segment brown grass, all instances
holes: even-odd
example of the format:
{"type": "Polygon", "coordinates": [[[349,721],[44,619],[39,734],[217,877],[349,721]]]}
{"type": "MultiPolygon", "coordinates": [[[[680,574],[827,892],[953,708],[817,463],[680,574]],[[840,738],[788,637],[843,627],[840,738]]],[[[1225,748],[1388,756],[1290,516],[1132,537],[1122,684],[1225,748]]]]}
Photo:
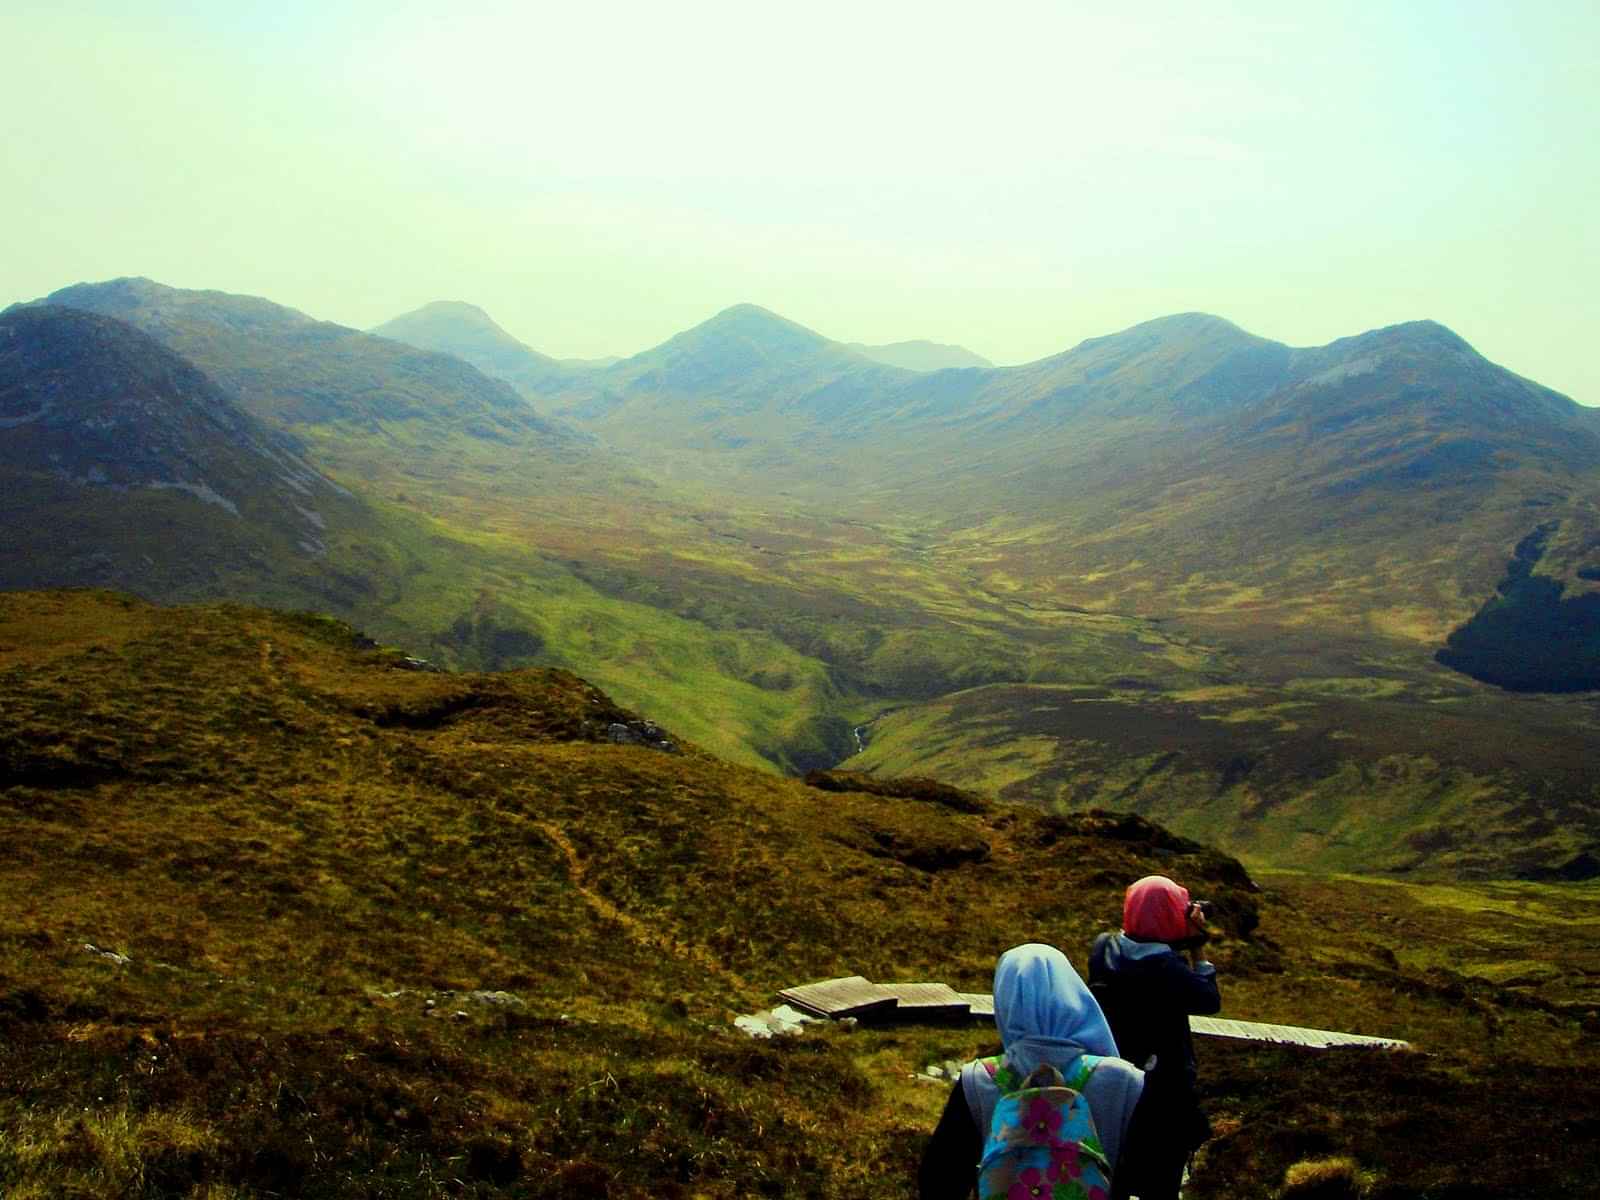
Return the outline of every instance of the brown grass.
{"type": "MultiPolygon", "coordinates": [[[[1227,1014],[1412,1037],[1430,1056],[1372,1058],[1205,1046],[1205,1085],[1223,1134],[1196,1164],[1194,1195],[1270,1196],[1294,1161],[1349,1154],[1397,1195],[1447,1195],[1483,1176],[1470,1151],[1528,1141],[1564,1121],[1563,1148],[1523,1172],[1538,1190],[1580,1192],[1595,1167],[1585,1124],[1600,1107],[1580,975],[1572,973],[1561,1008],[1508,982],[1376,953],[1385,913],[1411,911],[1361,882],[1276,880],[1258,895],[1237,863],[1134,818],[1050,816],[970,799],[933,783],[824,792],[686,752],[609,745],[606,726],[633,718],[575,676],[549,670],[463,677],[408,672],[334,622],[228,607],[162,611],[103,594],[0,596],[0,1095],[0,1194],[26,1196],[858,1196],[905,1193],[944,1093],[911,1078],[924,1064],[992,1049],[994,1032],[977,1026],[813,1031],[799,1039],[753,1044],[731,1030],[732,1015],[770,1004],[776,988],[846,973],[984,988],[998,950],[1024,940],[1051,940],[1079,959],[1093,933],[1115,921],[1125,883],[1159,869],[1216,899],[1227,1014]],[[1490,1114],[1471,1100],[1502,1082],[1506,1054],[1529,1066],[1490,1114]],[[517,998],[500,1005],[471,993],[504,990],[517,998]]],[[[1444,953],[1449,927],[1416,920],[1413,945],[1444,953]]]]}

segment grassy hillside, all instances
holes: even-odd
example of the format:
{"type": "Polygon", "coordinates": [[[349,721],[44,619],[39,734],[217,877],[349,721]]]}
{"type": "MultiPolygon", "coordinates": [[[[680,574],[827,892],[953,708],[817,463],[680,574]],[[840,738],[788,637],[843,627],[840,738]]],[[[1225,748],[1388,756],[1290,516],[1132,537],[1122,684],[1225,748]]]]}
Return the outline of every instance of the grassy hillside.
{"type": "Polygon", "coordinates": [[[634,720],[590,685],[562,671],[461,677],[411,672],[332,621],[227,607],[166,611],[102,592],[0,595],[0,905],[11,915],[0,940],[0,1187],[9,1196],[909,1196],[913,1166],[945,1093],[912,1077],[924,1064],[989,1048],[993,1031],[960,1027],[818,1030],[792,1041],[753,1044],[731,1028],[732,1015],[769,1003],[774,988],[848,972],[982,988],[1004,945],[1044,937],[1079,957],[1133,876],[1165,869],[1216,900],[1227,1014],[1409,1037],[1426,1053],[1371,1057],[1203,1046],[1206,1086],[1220,1135],[1196,1165],[1193,1195],[1273,1196],[1293,1163],[1348,1154],[1376,1196],[1468,1196],[1520,1184],[1538,1194],[1593,1194],[1594,1022],[1600,954],[1591,887],[1417,889],[1274,875],[1258,893],[1235,863],[1132,818],[1055,818],[1013,808],[951,809],[938,788],[826,792],[729,765],[686,745],[673,752],[607,743],[609,726],[634,720]],[[1563,929],[1560,954],[1532,930],[1563,929]]]}
{"type": "Polygon", "coordinates": [[[873,723],[865,750],[846,765],[889,775],[924,769],[961,786],[1064,813],[1098,806],[1132,809],[1190,836],[1204,838],[1255,863],[1326,869],[1498,878],[1597,873],[1584,867],[1600,850],[1600,791],[1590,767],[1589,748],[1600,734],[1600,704],[1572,705],[1505,696],[1437,672],[1430,678],[1402,674],[1300,677],[1278,687],[1220,684],[1193,688],[1003,685],[968,690],[896,711],[873,723]]]}

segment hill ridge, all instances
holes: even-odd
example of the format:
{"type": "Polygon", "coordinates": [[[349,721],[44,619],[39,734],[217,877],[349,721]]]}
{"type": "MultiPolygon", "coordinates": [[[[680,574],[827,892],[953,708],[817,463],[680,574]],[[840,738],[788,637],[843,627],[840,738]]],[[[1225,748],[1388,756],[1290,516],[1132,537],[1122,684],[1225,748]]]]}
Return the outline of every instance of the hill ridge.
{"type": "Polygon", "coordinates": [[[521,394],[454,356],[419,349],[304,314],[260,297],[114,281],[61,288],[43,300],[112,316],[143,329],[226,385],[254,416],[290,430],[337,426],[368,434],[392,425],[410,424],[427,430],[430,438],[412,446],[415,453],[428,453],[434,443],[454,434],[506,444],[543,439],[570,452],[579,440],[540,416],[521,394]]]}

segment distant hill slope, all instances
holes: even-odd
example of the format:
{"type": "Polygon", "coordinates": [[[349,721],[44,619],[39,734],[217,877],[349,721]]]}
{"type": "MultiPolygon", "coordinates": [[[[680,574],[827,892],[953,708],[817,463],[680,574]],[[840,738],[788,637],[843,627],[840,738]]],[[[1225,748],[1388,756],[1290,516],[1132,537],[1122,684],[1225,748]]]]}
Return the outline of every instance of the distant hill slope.
{"type": "Polygon", "coordinates": [[[764,452],[796,435],[804,436],[831,412],[866,404],[915,373],[884,365],[756,305],[742,304],[728,309],[656,347],[613,364],[561,402],[556,411],[590,425],[631,450],[754,446],[764,452]]]}
{"type": "MultiPolygon", "coordinates": [[[[391,502],[364,480],[348,491],[312,468],[293,437],[242,411],[232,393],[151,336],[124,322],[75,308],[31,304],[0,315],[0,589],[112,586],[164,603],[221,598],[332,612],[443,665],[488,669],[540,663],[580,664],[623,695],[686,708],[680,726],[731,756],[803,767],[835,761],[849,744],[849,722],[832,711],[845,703],[824,664],[785,645],[763,630],[716,628],[603,594],[531,539],[486,529],[499,503],[515,513],[525,502],[500,483],[513,470],[533,477],[524,487],[544,485],[543,462],[520,444],[489,443],[503,458],[445,443],[450,455],[430,461],[383,438],[336,440],[322,427],[307,431],[312,444],[389,475],[417,493],[422,513],[391,502]],[[458,496],[468,513],[459,527],[428,513],[458,496]]],[[[606,528],[607,502],[626,503],[621,489],[578,514],[585,527],[606,528]]]]}
{"type": "Polygon", "coordinates": [[[305,315],[262,299],[219,292],[174,289],[145,279],[131,278],[64,288],[47,297],[47,302],[110,315],[139,327],[191,361],[236,393],[247,410],[271,424],[306,433],[325,428],[349,435],[387,434],[393,452],[424,451],[444,438],[457,437],[571,452],[577,443],[571,435],[541,418],[512,388],[452,356],[420,350],[305,315]]]}
{"type": "Polygon", "coordinates": [[[6,540],[0,559],[0,586],[23,587],[51,583],[111,584],[175,598],[225,594],[235,589],[304,602],[327,594],[317,579],[337,569],[328,562],[329,543],[370,525],[372,516],[359,501],[309,466],[291,439],[242,411],[230,394],[152,337],[119,320],[58,306],[38,306],[0,313],[0,467],[6,540]]]}
{"type": "Polygon", "coordinates": [[[585,364],[564,363],[531,349],[498,326],[481,308],[463,302],[439,301],[406,313],[368,331],[372,334],[430,351],[452,355],[469,363],[492,378],[503,380],[527,396],[540,396],[566,388],[589,367],[585,364]]]}
{"type": "Polygon", "coordinates": [[[883,364],[910,370],[924,372],[955,368],[988,368],[994,366],[990,361],[960,346],[917,339],[881,345],[870,345],[862,343],[846,343],[849,349],[883,364]]]}
{"type": "Polygon", "coordinates": [[[1452,332],[1426,320],[1374,331],[1314,349],[1292,349],[1200,312],[1157,319],[1026,366],[917,372],[889,368],[776,315],[749,305],[731,309],[653,349],[609,368],[559,402],[565,414],[663,471],[701,478],[752,497],[780,496],[869,520],[923,523],[946,565],[965,564],[975,582],[1032,604],[1181,617],[1213,627],[1328,627],[1437,646],[1490,595],[1514,547],[1537,525],[1555,522],[1541,570],[1583,594],[1591,539],[1600,534],[1600,428],[1589,411],[1484,359],[1452,332]]]}
{"type": "Polygon", "coordinates": [[[1107,807],[1130,810],[1257,862],[1306,869],[1454,878],[1589,878],[1600,874],[1600,793],[1589,758],[1600,733],[1600,705],[1553,705],[1542,699],[1498,695],[1451,677],[1414,680],[1377,672],[1342,677],[1305,675],[1277,688],[1237,683],[1167,690],[1138,679],[1107,687],[1053,687],[1018,684],[968,689],[897,710],[872,723],[865,751],[846,761],[851,769],[935,774],[953,784],[1061,812],[1107,807]]]}
{"type": "Polygon", "coordinates": [[[906,1192],[951,1086],[918,1081],[928,1065],[997,1051],[993,1025],[809,1026],[799,1037],[752,1042],[731,1018],[771,1006],[777,988],[849,974],[986,991],[1001,949],[1046,939],[1081,964],[1093,934],[1116,924],[1126,883],[1161,871],[1215,903],[1212,944],[1228,1016],[1406,1038],[1424,1053],[1300,1052],[1205,1041],[1199,1080],[1218,1134],[1195,1160],[1185,1195],[1272,1200],[1291,1165],[1347,1156],[1385,1197],[1582,1194],[1595,1177],[1594,1139],[1578,1136],[1600,1107],[1593,1024],[1600,960],[1582,889],[1423,890],[1283,875],[1260,891],[1233,860],[1135,817],[1050,817],[911,781],[861,792],[836,775],[828,792],[728,765],[694,750],[612,744],[610,727],[638,721],[580,678],[557,670],[457,676],[411,672],[334,621],[226,606],[165,610],[106,593],[0,594],[0,1129],[0,1187],[17,1196],[515,1197],[868,1196],[906,1192]]]}

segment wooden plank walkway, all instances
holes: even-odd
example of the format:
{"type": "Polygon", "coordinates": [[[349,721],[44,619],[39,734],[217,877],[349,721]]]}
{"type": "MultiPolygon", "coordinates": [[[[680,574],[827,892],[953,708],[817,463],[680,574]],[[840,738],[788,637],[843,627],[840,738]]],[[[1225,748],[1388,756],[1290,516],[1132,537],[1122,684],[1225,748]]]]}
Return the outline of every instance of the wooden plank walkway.
{"type": "Polygon", "coordinates": [[[798,1009],[819,1017],[834,1019],[870,1017],[897,1008],[898,1000],[892,993],[860,976],[850,976],[807,984],[779,991],[777,996],[798,1009]]]}
{"type": "Polygon", "coordinates": [[[895,1012],[926,1018],[939,1018],[959,1019],[972,1017],[971,1004],[949,986],[942,983],[910,983],[881,985],[896,998],[895,1012]]]}
{"type": "MultiPolygon", "coordinates": [[[[993,1020],[994,1006],[990,993],[959,993],[942,983],[875,984],[858,975],[817,982],[781,990],[776,995],[799,1010],[827,1019],[853,1018],[870,1021],[896,1018],[960,1020],[978,1018],[993,1020]]],[[[1284,1025],[1190,1016],[1190,1030],[1199,1035],[1320,1049],[1338,1046],[1351,1046],[1392,1049],[1409,1047],[1403,1040],[1284,1025]]]]}
{"type": "Polygon", "coordinates": [[[1283,1025],[1239,1021],[1209,1017],[1191,1016],[1189,1020],[1192,1033],[1208,1036],[1255,1041],[1320,1049],[1335,1046],[1361,1046],[1379,1048],[1406,1048],[1410,1044],[1402,1040],[1283,1025]]]}

